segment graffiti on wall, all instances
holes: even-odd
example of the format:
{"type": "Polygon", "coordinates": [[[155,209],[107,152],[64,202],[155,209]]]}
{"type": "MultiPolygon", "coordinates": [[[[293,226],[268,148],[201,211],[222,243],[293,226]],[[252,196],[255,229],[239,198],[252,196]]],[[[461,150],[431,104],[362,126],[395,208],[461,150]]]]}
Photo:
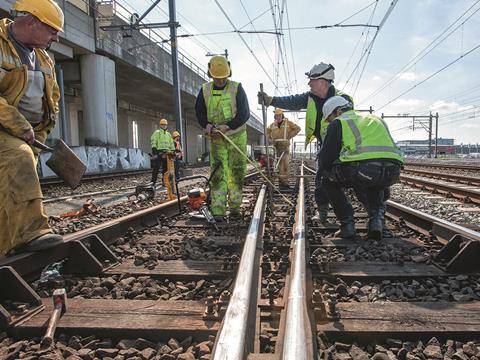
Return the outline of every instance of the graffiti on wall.
{"type": "MultiPolygon", "coordinates": [[[[113,148],[88,146],[80,146],[78,147],[72,147],[73,152],[85,163],[87,167],[86,174],[93,174],[144,169],[150,169],[150,160],[149,155],[143,152],[139,149],[113,148]]],[[[46,177],[55,176],[52,170],[46,165],[46,161],[51,157],[49,153],[42,152],[40,155],[39,169],[40,173],[40,177],[46,177]]]]}

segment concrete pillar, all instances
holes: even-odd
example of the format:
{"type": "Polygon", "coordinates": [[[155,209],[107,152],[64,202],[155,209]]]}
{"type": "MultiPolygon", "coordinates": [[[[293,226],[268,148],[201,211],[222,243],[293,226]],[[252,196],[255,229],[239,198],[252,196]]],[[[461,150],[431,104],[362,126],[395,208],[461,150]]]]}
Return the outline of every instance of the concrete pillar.
{"type": "Polygon", "coordinates": [[[91,54],[81,56],[81,73],[82,89],[84,109],[84,133],[86,145],[118,145],[117,120],[117,103],[115,73],[115,63],[108,58],[100,55],[91,54]]]}

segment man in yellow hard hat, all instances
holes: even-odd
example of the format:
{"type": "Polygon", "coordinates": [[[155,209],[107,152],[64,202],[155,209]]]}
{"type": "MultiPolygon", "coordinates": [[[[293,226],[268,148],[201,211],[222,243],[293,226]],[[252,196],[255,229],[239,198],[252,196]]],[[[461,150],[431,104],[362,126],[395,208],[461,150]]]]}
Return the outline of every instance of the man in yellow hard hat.
{"type": "Polygon", "coordinates": [[[33,251],[42,250],[56,245],[63,241],[62,236],[54,234],[48,223],[42,204],[43,197],[36,169],[38,150],[31,146],[35,139],[43,143],[53,127],[59,110],[58,103],[60,95],[55,75],[54,63],[46,51],[54,41],[58,41],[58,32],[63,30],[64,17],[60,8],[53,0],[17,0],[13,6],[13,21],[5,18],[0,21],[0,168],[0,183],[0,256],[10,252],[33,251]]]}
{"type": "Polygon", "coordinates": [[[182,150],[180,133],[177,131],[173,131],[172,136],[174,142],[175,152],[175,158],[174,162],[175,168],[175,175],[177,182],[180,177],[180,167],[183,166],[183,150],[182,150]]]}
{"type": "Polygon", "coordinates": [[[300,127],[285,117],[283,109],[276,108],[274,112],[274,117],[275,121],[267,128],[267,137],[270,143],[274,144],[279,161],[278,165],[279,173],[278,180],[279,178],[279,184],[281,188],[288,188],[289,186],[288,182],[289,176],[290,152],[290,140],[298,134],[300,130],[300,127]]]}
{"type": "Polygon", "coordinates": [[[246,174],[246,158],[218,132],[225,134],[236,146],[242,152],[246,154],[247,135],[246,123],[250,116],[248,100],[241,84],[228,79],[231,75],[230,64],[224,56],[213,56],[208,65],[208,74],[214,81],[203,84],[198,94],[195,107],[197,120],[210,140],[210,163],[213,174],[210,184],[212,213],[217,221],[223,221],[228,205],[230,210],[230,217],[237,216],[240,212],[240,206],[242,202],[242,196],[243,180],[246,174]]]}
{"type": "Polygon", "coordinates": [[[165,119],[161,119],[159,123],[160,128],[153,132],[151,136],[152,160],[153,169],[152,174],[151,181],[154,186],[156,184],[160,167],[162,167],[162,182],[163,180],[163,176],[167,170],[167,159],[166,152],[173,151],[175,150],[174,142],[171,134],[167,129],[168,125],[168,121],[165,119]]]}

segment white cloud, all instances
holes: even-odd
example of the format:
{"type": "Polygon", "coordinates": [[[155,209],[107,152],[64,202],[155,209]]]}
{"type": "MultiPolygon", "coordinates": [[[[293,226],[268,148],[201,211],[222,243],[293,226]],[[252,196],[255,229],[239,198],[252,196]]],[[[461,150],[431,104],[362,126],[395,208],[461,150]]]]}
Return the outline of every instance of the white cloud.
{"type": "Polygon", "coordinates": [[[434,111],[438,111],[449,112],[456,111],[459,105],[458,103],[452,101],[438,100],[437,100],[430,106],[430,110],[434,111]]]}
{"type": "Polygon", "coordinates": [[[419,78],[418,77],[414,72],[405,72],[397,75],[397,79],[398,78],[402,80],[409,81],[414,81],[419,78]]]}
{"type": "Polygon", "coordinates": [[[382,79],[383,78],[377,75],[376,75],[372,77],[372,81],[381,81],[382,79]]]}
{"type": "Polygon", "coordinates": [[[480,124],[467,123],[463,123],[465,124],[460,125],[460,128],[468,128],[466,129],[480,128],[480,124]]]}
{"type": "Polygon", "coordinates": [[[392,102],[391,106],[402,108],[406,110],[408,110],[422,106],[425,104],[425,101],[420,99],[416,99],[412,98],[414,99],[399,99],[392,102]]]}

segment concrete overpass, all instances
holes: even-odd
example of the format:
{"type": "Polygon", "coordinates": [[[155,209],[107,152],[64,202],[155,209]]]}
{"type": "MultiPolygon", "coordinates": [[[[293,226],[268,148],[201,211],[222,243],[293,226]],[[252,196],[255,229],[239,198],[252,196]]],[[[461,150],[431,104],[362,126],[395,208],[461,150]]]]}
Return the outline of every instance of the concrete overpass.
{"type": "MultiPolygon", "coordinates": [[[[114,0],[56,0],[65,12],[65,32],[61,34],[60,42],[52,45],[51,52],[57,64],[57,77],[62,86],[64,105],[59,124],[51,135],[50,139],[61,138],[71,145],[115,146],[129,148],[137,147],[148,153],[150,149],[150,135],[158,126],[158,120],[163,117],[170,121],[170,129],[174,130],[174,114],[171,57],[169,50],[159,33],[154,30],[132,32],[131,37],[124,37],[121,31],[108,32],[101,30],[100,25],[126,24],[131,13],[114,0]]],[[[195,119],[194,110],[195,99],[201,84],[208,80],[205,71],[206,64],[197,64],[181,53],[179,67],[182,103],[182,114],[186,136],[184,140],[187,161],[194,164],[203,153],[208,152],[208,146],[195,119]]],[[[253,114],[248,122],[249,144],[261,144],[263,137],[263,124],[253,114]]],[[[15,0],[0,0],[0,11],[5,17],[15,0]]]]}

